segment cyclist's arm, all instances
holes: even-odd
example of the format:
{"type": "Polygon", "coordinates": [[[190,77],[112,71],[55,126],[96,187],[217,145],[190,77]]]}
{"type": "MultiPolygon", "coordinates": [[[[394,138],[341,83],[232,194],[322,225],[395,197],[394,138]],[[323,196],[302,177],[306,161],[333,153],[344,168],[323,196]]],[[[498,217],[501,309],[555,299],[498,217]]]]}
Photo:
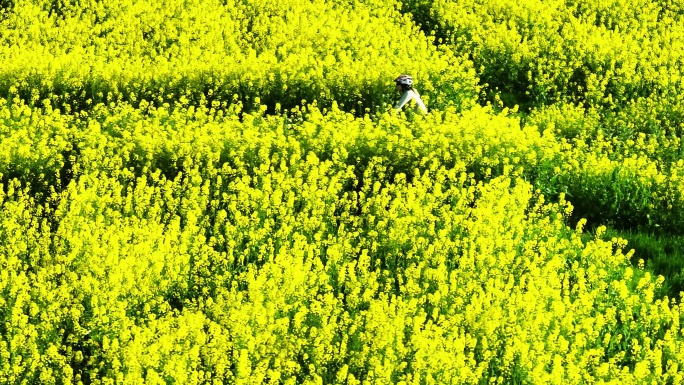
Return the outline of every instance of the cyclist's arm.
{"type": "Polygon", "coordinates": [[[416,103],[419,108],[423,113],[423,114],[427,114],[427,108],[421,98],[416,92],[414,100],[415,98],[416,103]]]}
{"type": "Polygon", "coordinates": [[[413,98],[412,91],[408,91],[404,92],[402,96],[395,107],[395,110],[399,110],[407,103],[413,98]]]}

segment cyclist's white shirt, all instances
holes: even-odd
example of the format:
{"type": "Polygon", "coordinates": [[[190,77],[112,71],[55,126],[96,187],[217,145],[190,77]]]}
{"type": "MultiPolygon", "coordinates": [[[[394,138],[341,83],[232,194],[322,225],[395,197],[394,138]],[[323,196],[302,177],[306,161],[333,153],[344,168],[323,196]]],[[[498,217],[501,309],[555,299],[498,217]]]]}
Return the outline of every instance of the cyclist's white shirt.
{"type": "Polygon", "coordinates": [[[417,91],[408,89],[410,90],[405,91],[398,102],[395,108],[398,112],[405,104],[412,100],[415,100],[417,107],[425,114],[427,113],[427,109],[425,105],[417,91]]]}

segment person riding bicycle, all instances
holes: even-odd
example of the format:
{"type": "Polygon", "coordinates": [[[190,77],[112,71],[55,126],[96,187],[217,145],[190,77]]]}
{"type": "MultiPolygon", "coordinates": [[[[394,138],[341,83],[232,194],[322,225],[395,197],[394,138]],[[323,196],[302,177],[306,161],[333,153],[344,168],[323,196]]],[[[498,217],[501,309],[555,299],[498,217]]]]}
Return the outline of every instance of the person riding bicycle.
{"type": "Polygon", "coordinates": [[[396,86],[396,90],[402,95],[400,99],[395,107],[395,111],[400,111],[403,107],[405,105],[412,100],[414,100],[417,106],[423,114],[427,114],[427,109],[419,94],[413,87],[413,78],[408,75],[402,75],[395,79],[396,86]]]}

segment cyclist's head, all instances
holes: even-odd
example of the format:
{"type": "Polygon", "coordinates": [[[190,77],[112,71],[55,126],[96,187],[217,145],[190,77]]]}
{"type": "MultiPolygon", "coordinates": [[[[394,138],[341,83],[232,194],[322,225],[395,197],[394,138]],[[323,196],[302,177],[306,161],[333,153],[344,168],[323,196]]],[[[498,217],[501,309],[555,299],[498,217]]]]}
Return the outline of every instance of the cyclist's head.
{"type": "Polygon", "coordinates": [[[396,82],[397,87],[401,87],[401,90],[408,90],[413,88],[413,78],[409,75],[400,75],[399,77],[395,79],[395,84],[396,82]]]}

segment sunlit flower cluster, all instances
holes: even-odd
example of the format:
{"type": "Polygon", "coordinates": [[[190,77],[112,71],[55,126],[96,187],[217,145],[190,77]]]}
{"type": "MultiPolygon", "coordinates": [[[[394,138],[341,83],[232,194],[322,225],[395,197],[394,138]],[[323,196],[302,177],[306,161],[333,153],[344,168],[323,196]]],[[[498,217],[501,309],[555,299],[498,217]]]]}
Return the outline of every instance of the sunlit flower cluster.
{"type": "MultiPolygon", "coordinates": [[[[583,187],[590,176],[600,184],[616,160],[573,145],[535,126],[521,126],[518,118],[486,108],[411,117],[387,113],[372,120],[334,109],[325,114],[313,107],[301,111],[300,117],[227,114],[201,109],[98,107],[85,117],[15,106],[3,106],[2,148],[12,156],[1,172],[5,181],[0,214],[2,319],[0,374],[3,382],[88,383],[265,383],[507,383],[514,381],[541,383],[681,381],[680,306],[654,294],[663,281],[630,264],[623,239],[605,240],[599,231],[592,241],[581,240],[583,220],[573,229],[566,225],[573,206],[562,191],[550,201],[525,178],[552,167],[565,182],[583,187]],[[592,167],[564,165],[579,155],[581,163],[592,167]],[[42,138],[62,138],[55,147],[42,138]]],[[[626,156],[619,166],[640,172],[650,167],[646,160],[629,162],[626,156]]],[[[656,186],[635,176],[634,185],[644,189],[656,186]]]]}
{"type": "Polygon", "coordinates": [[[121,0],[88,3],[46,0],[14,0],[12,11],[0,19],[0,56],[6,58],[0,72],[0,95],[17,95],[31,104],[52,106],[73,111],[82,110],[100,102],[125,101],[136,106],[142,100],[159,105],[164,103],[221,107],[240,101],[247,107],[260,105],[255,96],[274,110],[276,104],[289,109],[305,101],[329,105],[334,101],[346,105],[347,110],[375,109],[392,102],[392,79],[400,73],[413,73],[430,106],[470,105],[477,92],[475,71],[467,60],[435,47],[428,39],[393,2],[352,1],[260,0],[172,0],[160,2],[121,0]]]}
{"type": "Polygon", "coordinates": [[[512,94],[526,95],[529,103],[548,103],[554,101],[582,102],[590,105],[625,106],[630,100],[654,96],[681,100],[683,82],[682,63],[684,56],[684,10],[678,2],[643,0],[554,0],[542,2],[534,0],[507,0],[492,2],[457,0],[418,0],[405,2],[404,8],[415,13],[418,20],[458,53],[466,53],[471,56],[480,77],[492,86],[492,90],[500,94],[503,101],[512,94]]]}

